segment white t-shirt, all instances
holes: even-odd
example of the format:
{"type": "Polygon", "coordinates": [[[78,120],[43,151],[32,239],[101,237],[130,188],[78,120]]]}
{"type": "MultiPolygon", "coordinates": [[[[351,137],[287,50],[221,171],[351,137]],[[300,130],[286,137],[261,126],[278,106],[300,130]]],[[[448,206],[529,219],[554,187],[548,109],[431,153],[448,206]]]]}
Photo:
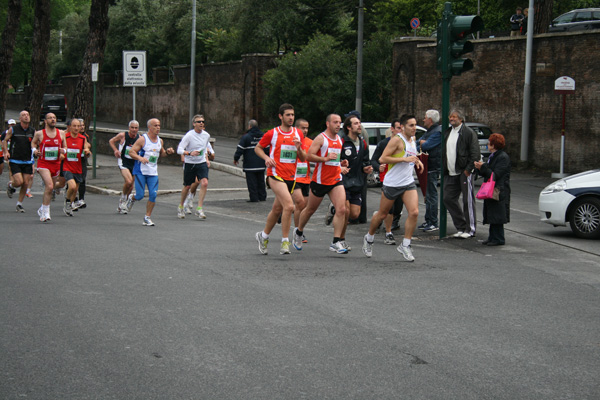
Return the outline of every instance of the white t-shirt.
{"type": "Polygon", "coordinates": [[[199,151],[201,155],[195,156],[184,155],[184,161],[187,164],[198,164],[206,162],[206,151],[208,150],[212,153],[212,148],[209,142],[210,138],[209,133],[203,130],[199,133],[194,130],[189,130],[180,142],[177,149],[177,153],[181,155],[186,151],[190,152],[193,151],[199,151]]]}
{"type": "MultiPolygon", "coordinates": [[[[400,163],[389,164],[389,168],[384,178],[383,186],[392,187],[402,187],[407,186],[414,182],[413,172],[414,166],[413,162],[408,163],[406,162],[398,162],[400,163]]],[[[404,151],[396,154],[393,154],[392,157],[400,158],[412,156],[416,156],[417,154],[416,144],[414,138],[409,141],[404,138],[401,134],[396,134],[404,141],[404,151]]]]}
{"type": "Polygon", "coordinates": [[[460,174],[460,171],[455,171],[457,152],[456,154],[457,142],[459,137],[459,133],[462,123],[459,127],[455,128],[453,127],[450,133],[448,138],[446,147],[447,165],[450,176],[456,176],[460,174]]]}

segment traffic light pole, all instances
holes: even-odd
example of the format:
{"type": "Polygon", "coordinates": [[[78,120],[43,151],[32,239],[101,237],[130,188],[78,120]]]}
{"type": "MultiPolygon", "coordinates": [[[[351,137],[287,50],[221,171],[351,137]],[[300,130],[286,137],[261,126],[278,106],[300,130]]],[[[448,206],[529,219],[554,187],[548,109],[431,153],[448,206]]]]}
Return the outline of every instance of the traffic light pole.
{"type": "Polygon", "coordinates": [[[442,35],[441,42],[442,48],[441,57],[442,77],[443,81],[442,90],[442,108],[441,112],[442,118],[442,144],[441,148],[442,152],[440,170],[440,188],[439,207],[440,211],[439,226],[439,239],[446,237],[447,231],[447,211],[444,202],[444,161],[446,153],[446,144],[444,138],[444,134],[449,125],[448,119],[450,104],[449,95],[450,97],[450,82],[452,75],[449,63],[450,56],[449,47],[450,42],[449,33],[449,25],[452,15],[450,2],[446,2],[442,18],[440,32],[442,35]]]}

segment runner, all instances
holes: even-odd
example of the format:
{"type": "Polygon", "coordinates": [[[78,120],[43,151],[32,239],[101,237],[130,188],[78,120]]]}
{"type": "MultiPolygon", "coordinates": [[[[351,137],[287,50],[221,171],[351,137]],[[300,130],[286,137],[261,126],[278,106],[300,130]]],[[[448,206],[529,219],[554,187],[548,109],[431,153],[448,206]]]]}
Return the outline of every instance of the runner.
{"type": "Polygon", "coordinates": [[[36,132],[31,144],[35,157],[39,157],[37,164],[37,170],[43,181],[45,187],[41,206],[38,210],[38,214],[41,222],[51,221],[50,210],[50,205],[53,191],[58,182],[61,164],[61,160],[64,159],[67,147],[65,138],[56,127],[56,116],[52,113],[47,113],[45,117],[45,129],[36,132]]]}
{"type": "Polygon", "coordinates": [[[375,232],[389,212],[397,198],[401,197],[408,214],[405,225],[404,239],[397,249],[407,261],[414,261],[414,257],[410,246],[413,233],[416,227],[418,215],[418,196],[413,176],[413,170],[416,166],[419,170],[423,170],[423,165],[417,156],[416,144],[414,138],[416,132],[417,122],[414,116],[405,114],[400,119],[402,131],[391,138],[380,159],[380,163],[389,165],[383,183],[379,211],[373,215],[368,233],[363,238],[363,252],[367,257],[371,257],[375,232]]]}
{"type": "MultiPolygon", "coordinates": [[[[5,129],[0,136],[0,142],[4,140],[6,134],[8,129],[15,125],[16,125],[16,121],[13,119],[9,119],[7,123],[8,127],[6,131],[5,129]]],[[[1,142],[0,145],[0,175],[2,175],[4,167],[4,161],[3,148],[1,142]]]]}
{"type": "Polygon", "coordinates": [[[114,155],[118,160],[118,166],[124,181],[123,187],[117,210],[118,213],[127,214],[129,210],[126,205],[128,197],[131,196],[134,184],[134,180],[132,174],[135,162],[129,154],[130,149],[139,137],[138,133],[139,129],[139,123],[135,120],[131,120],[128,125],[128,132],[121,132],[109,140],[109,144],[113,150],[114,155]]]}
{"type": "MultiPolygon", "coordinates": [[[[86,191],[87,169],[87,157],[81,157],[82,166],[82,170],[81,174],[82,176],[82,180],[78,188],[78,193],[76,198],[75,207],[72,211],[76,211],[80,208],[86,208],[87,205],[84,199],[86,191]]],[[[79,135],[86,139],[86,146],[89,151],[91,149],[90,138],[86,131],[86,128],[84,120],[80,118],[79,120],[80,122],[79,135]]]]}
{"type": "Polygon", "coordinates": [[[290,254],[289,232],[291,225],[291,215],[294,209],[294,203],[292,199],[295,183],[297,159],[306,161],[306,153],[302,148],[303,133],[293,127],[295,115],[293,105],[285,103],[280,106],[278,115],[282,125],[267,131],[255,148],[256,154],[264,160],[267,168],[267,177],[270,187],[275,195],[275,198],[264,228],[262,232],[257,232],[255,236],[258,242],[259,250],[262,254],[268,254],[267,245],[269,240],[269,236],[279,217],[281,214],[282,239],[280,254],[290,254]],[[265,154],[264,149],[270,147],[269,155],[265,154]]]}
{"type": "MultiPolygon", "coordinates": [[[[294,212],[294,226],[298,227],[301,213],[306,206],[309,195],[311,178],[310,176],[311,168],[310,161],[297,161],[296,178],[296,185],[292,197],[295,205],[294,212]]],[[[313,140],[308,137],[309,127],[308,121],[300,118],[296,120],[296,128],[301,131],[304,137],[302,144],[302,149],[307,152],[313,141],[313,140]]],[[[302,243],[307,243],[308,241],[304,234],[302,238],[302,243]]]]}
{"type": "Polygon", "coordinates": [[[73,119],[71,122],[71,130],[66,135],[66,157],[63,163],[63,173],[61,187],[66,183],[67,187],[64,204],[63,211],[66,215],[72,217],[75,209],[79,208],[79,204],[74,203],[78,192],[79,186],[83,181],[82,170],[82,159],[89,156],[91,154],[88,148],[87,139],[79,133],[81,128],[81,123],[79,119],[73,119]]]}
{"type": "Polygon", "coordinates": [[[30,126],[30,116],[28,111],[24,110],[20,112],[20,118],[19,123],[9,128],[2,143],[4,156],[9,162],[9,166],[12,173],[12,180],[7,183],[7,194],[10,199],[16,191],[16,188],[20,188],[19,196],[16,205],[16,211],[22,213],[26,212],[22,204],[26,195],[27,186],[32,176],[34,160],[31,145],[35,132],[34,128],[30,126]],[[8,150],[8,142],[12,142],[8,150]]]}
{"type": "Polygon", "coordinates": [[[300,215],[299,226],[295,228],[293,236],[294,246],[297,250],[302,250],[303,231],[310,218],[318,208],[327,193],[336,210],[333,221],[334,229],[334,237],[329,249],[339,254],[347,254],[348,250],[341,241],[341,236],[346,212],[345,205],[346,196],[342,181],[341,167],[347,167],[348,160],[340,161],[342,145],[342,141],[338,134],[341,124],[341,117],[336,114],[329,114],[326,120],[327,129],[316,137],[308,151],[308,160],[317,162],[310,185],[310,192],[307,205],[300,215]]]}
{"type": "Polygon", "coordinates": [[[209,143],[210,137],[209,133],[204,130],[205,124],[205,119],[203,115],[196,115],[192,118],[194,129],[187,132],[181,141],[177,149],[177,153],[184,156],[184,177],[180,203],[178,207],[178,218],[185,218],[185,209],[184,205],[191,187],[195,182],[199,182],[200,186],[200,192],[198,198],[198,206],[196,210],[196,215],[201,219],[207,219],[202,207],[208,185],[208,175],[210,166],[210,162],[207,157],[209,154],[214,155],[212,148],[209,143]]]}
{"type": "Polygon", "coordinates": [[[136,162],[133,172],[135,183],[135,196],[129,198],[127,206],[130,211],[134,201],[138,201],[142,200],[145,194],[145,187],[148,186],[149,198],[146,208],[146,213],[143,220],[143,226],[156,226],[150,218],[155,204],[159,182],[158,177],[157,164],[159,157],[174,153],[173,148],[169,148],[165,151],[163,147],[163,142],[158,135],[160,131],[160,120],[153,118],[147,121],[148,132],[138,138],[128,153],[136,162]]]}

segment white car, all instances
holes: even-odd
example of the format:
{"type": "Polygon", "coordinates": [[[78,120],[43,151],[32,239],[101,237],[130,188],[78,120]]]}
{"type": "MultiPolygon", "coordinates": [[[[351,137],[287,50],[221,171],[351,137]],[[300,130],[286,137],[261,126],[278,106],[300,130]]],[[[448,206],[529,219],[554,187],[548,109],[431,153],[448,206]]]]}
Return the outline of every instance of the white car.
{"type": "Polygon", "coordinates": [[[551,184],[541,191],[539,198],[539,212],[542,221],[557,226],[566,226],[567,222],[576,236],[588,239],[600,238],[600,168],[584,172],[561,179],[551,184]]]}

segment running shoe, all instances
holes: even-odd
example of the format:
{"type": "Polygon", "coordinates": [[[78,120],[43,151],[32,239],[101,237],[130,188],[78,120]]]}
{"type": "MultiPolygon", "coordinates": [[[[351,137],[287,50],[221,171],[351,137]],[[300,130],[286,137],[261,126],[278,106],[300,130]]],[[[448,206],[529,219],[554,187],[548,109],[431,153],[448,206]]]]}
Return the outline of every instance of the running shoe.
{"type": "Polygon", "coordinates": [[[390,245],[395,245],[396,243],[394,236],[391,232],[390,233],[386,233],[386,234],[385,238],[384,243],[390,245]]]}
{"type": "Polygon", "coordinates": [[[47,221],[50,221],[51,219],[50,212],[49,208],[45,215],[47,221]]]}
{"type": "Polygon", "coordinates": [[[327,212],[325,216],[325,223],[326,225],[330,225],[334,217],[335,213],[335,209],[333,205],[333,203],[330,203],[327,209],[327,212]]]}
{"type": "Polygon", "coordinates": [[[24,213],[25,211],[25,210],[21,204],[17,204],[16,207],[16,212],[24,213]]]}
{"type": "Polygon", "coordinates": [[[184,202],[183,207],[186,214],[192,214],[193,212],[193,195],[192,197],[189,193],[184,202]]]}
{"type": "Polygon", "coordinates": [[[52,191],[52,195],[51,200],[54,201],[55,201],[57,193],[57,189],[53,189],[52,191]]]}
{"type": "Polygon", "coordinates": [[[346,249],[348,252],[352,250],[351,246],[348,245],[345,241],[346,240],[343,240],[339,242],[342,243],[342,247],[346,249]]]}
{"type": "Polygon", "coordinates": [[[425,230],[426,228],[430,226],[427,222],[425,222],[423,223],[417,227],[417,228],[421,230],[425,230]]]}
{"type": "Polygon", "coordinates": [[[65,200],[63,211],[64,212],[66,216],[68,216],[72,217],[73,215],[72,207],[70,202],[67,200],[65,200]]]}
{"type": "Polygon", "coordinates": [[[329,250],[335,252],[339,254],[347,254],[348,252],[349,251],[345,248],[344,247],[341,241],[338,241],[338,242],[330,244],[329,250]]]}
{"type": "Polygon", "coordinates": [[[29,198],[33,198],[33,196],[30,191],[27,191],[26,193],[26,197],[29,198]]]}
{"type": "Polygon", "coordinates": [[[292,244],[288,241],[282,241],[281,245],[280,254],[282,255],[286,254],[290,254],[290,244],[292,244]]]}
{"type": "Polygon", "coordinates": [[[46,222],[47,220],[45,213],[44,214],[43,208],[41,205],[40,207],[37,211],[39,217],[41,222],[46,222]]]}
{"type": "Polygon", "coordinates": [[[302,244],[303,243],[302,238],[304,237],[297,234],[298,228],[294,228],[293,235],[292,234],[293,245],[296,250],[302,250],[302,244]]]}
{"type": "Polygon", "coordinates": [[[413,255],[412,250],[410,245],[408,246],[399,245],[397,248],[397,251],[400,252],[407,261],[413,262],[415,259],[413,255]]]}
{"type": "Polygon", "coordinates": [[[128,197],[127,201],[125,205],[127,209],[128,212],[130,212],[132,208],[135,201],[133,194],[130,194],[128,197]]]}
{"type": "Polygon", "coordinates": [[[14,193],[16,192],[16,188],[15,190],[11,185],[9,181],[7,184],[7,196],[10,198],[12,198],[14,193]]]}
{"type": "Polygon", "coordinates": [[[79,200],[78,200],[75,202],[74,203],[73,209],[75,210],[81,208],[86,208],[87,205],[83,199],[79,200]]]}
{"type": "Polygon", "coordinates": [[[185,214],[184,207],[180,205],[178,208],[177,214],[178,218],[183,219],[185,218],[185,214]]]}
{"type": "Polygon", "coordinates": [[[206,215],[204,213],[202,208],[197,208],[196,211],[196,217],[197,215],[199,219],[206,219],[206,215]]]}
{"type": "Polygon", "coordinates": [[[123,202],[123,199],[120,199],[118,205],[117,209],[117,213],[120,213],[118,214],[122,213],[121,207],[123,202]]]}
{"type": "Polygon", "coordinates": [[[144,216],[143,223],[144,226],[155,226],[155,225],[152,221],[148,216],[144,216]]]}
{"type": "Polygon", "coordinates": [[[367,239],[367,238],[366,234],[363,238],[363,244],[362,248],[363,252],[367,257],[371,257],[372,255],[372,250],[373,242],[369,242],[367,239]]]}
{"type": "Polygon", "coordinates": [[[258,247],[260,252],[265,255],[269,253],[267,247],[269,240],[270,239],[264,239],[262,236],[262,232],[257,232],[255,236],[257,241],[258,241],[258,247]]]}
{"type": "Polygon", "coordinates": [[[304,234],[302,236],[302,243],[308,243],[308,241],[304,234]]]}
{"type": "Polygon", "coordinates": [[[429,225],[422,230],[425,232],[431,232],[439,230],[439,228],[437,226],[433,225],[429,225]]]}

